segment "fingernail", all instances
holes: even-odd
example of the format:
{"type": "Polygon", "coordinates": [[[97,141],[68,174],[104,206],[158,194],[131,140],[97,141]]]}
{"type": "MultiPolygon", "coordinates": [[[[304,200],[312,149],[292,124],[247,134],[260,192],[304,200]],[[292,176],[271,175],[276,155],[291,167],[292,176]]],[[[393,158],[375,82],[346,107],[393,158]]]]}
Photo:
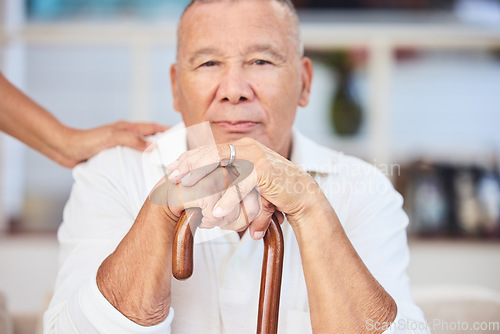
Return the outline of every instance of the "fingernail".
{"type": "Polygon", "coordinates": [[[216,207],[213,211],[213,216],[218,218],[222,217],[223,212],[222,208],[218,207],[216,207]]]}
{"type": "Polygon", "coordinates": [[[169,179],[175,179],[175,176],[176,178],[179,174],[179,170],[175,170],[169,175],[169,179]]]}
{"type": "Polygon", "coordinates": [[[258,240],[262,238],[264,236],[264,232],[262,231],[255,231],[253,234],[253,238],[254,240],[258,240]]]}
{"type": "Polygon", "coordinates": [[[188,183],[190,181],[191,177],[191,172],[190,172],[184,176],[181,180],[181,183],[184,185],[188,183]]]}

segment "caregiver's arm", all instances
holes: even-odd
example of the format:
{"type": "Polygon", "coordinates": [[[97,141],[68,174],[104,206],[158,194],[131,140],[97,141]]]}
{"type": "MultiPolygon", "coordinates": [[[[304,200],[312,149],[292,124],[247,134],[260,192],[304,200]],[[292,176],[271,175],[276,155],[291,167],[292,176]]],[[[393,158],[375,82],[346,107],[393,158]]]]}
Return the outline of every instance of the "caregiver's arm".
{"type": "Polygon", "coordinates": [[[142,137],[167,129],[167,127],[151,123],[131,123],[122,121],[87,130],[80,130],[66,126],[57,120],[52,114],[36,103],[14,86],[0,73],[0,130],[14,137],[65,167],[73,167],[79,163],[88,159],[102,150],[119,145],[129,146],[135,149],[142,150],[146,148],[148,144],[142,137]]]}

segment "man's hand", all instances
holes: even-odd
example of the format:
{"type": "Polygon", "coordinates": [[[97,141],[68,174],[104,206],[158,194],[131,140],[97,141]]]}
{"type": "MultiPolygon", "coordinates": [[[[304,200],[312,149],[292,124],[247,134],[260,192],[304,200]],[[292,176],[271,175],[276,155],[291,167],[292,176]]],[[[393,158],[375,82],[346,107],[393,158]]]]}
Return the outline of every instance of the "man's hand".
{"type": "MultiPolygon", "coordinates": [[[[347,237],[334,209],[313,178],[288,160],[252,139],[245,138],[232,143],[236,150],[236,159],[244,159],[253,163],[254,169],[250,175],[236,187],[228,188],[209,208],[206,212],[216,218],[231,215],[234,207],[238,207],[241,200],[257,189],[262,203],[262,209],[249,227],[252,236],[255,240],[262,236],[267,229],[273,211],[278,210],[284,213],[294,231],[301,255],[311,314],[311,322],[314,333],[356,333],[365,332],[366,319],[390,323],[395,319],[397,307],[394,301],[374,278],[364,264],[347,237]]],[[[230,149],[228,143],[218,145],[200,147],[182,154],[175,162],[166,167],[171,171],[169,178],[172,182],[179,182],[184,186],[189,187],[203,181],[205,176],[211,172],[211,168],[197,168],[209,165],[216,166],[220,160],[229,159],[230,149]]]]}
{"type": "MultiPolygon", "coordinates": [[[[249,138],[244,138],[232,143],[236,151],[236,158],[250,161],[254,168],[248,177],[226,191],[201,199],[198,206],[202,208],[203,218],[202,228],[210,228],[217,226],[238,231],[246,229],[251,220],[250,233],[254,239],[262,238],[269,225],[272,214],[276,211],[286,214],[290,224],[298,224],[309,208],[309,204],[314,202],[316,196],[322,196],[321,191],[312,177],[285,158],[256,141],[249,138]],[[246,212],[246,216],[242,211],[242,207],[246,212]]],[[[166,167],[172,171],[169,176],[170,182],[179,183],[184,187],[192,187],[205,180],[210,173],[218,172],[214,168],[218,166],[219,161],[229,158],[229,144],[219,144],[210,146],[204,146],[185,152],[173,163],[166,167]],[[213,168],[201,168],[205,166],[213,166],[213,168]]],[[[278,212],[279,221],[283,221],[284,217],[278,212]]],[[[234,162],[234,168],[239,169],[238,162],[234,162]]]]}

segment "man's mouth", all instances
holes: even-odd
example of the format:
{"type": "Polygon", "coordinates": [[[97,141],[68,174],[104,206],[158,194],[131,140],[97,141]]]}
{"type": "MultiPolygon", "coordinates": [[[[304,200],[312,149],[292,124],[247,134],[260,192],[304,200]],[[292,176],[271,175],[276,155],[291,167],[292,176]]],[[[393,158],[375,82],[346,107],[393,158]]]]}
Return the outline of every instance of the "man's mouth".
{"type": "Polygon", "coordinates": [[[246,121],[217,121],[212,123],[216,125],[227,131],[232,132],[246,132],[252,129],[257,126],[260,122],[246,121]]]}

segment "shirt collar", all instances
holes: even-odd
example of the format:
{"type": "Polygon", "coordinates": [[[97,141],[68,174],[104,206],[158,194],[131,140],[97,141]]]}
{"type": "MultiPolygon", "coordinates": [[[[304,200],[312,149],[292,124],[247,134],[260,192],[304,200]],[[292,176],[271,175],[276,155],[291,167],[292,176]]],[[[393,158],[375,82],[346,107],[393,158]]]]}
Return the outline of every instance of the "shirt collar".
{"type": "Polygon", "coordinates": [[[318,144],[309,138],[303,135],[299,130],[294,127],[292,131],[293,142],[291,158],[290,160],[295,164],[307,172],[322,173],[328,174],[335,172],[335,162],[338,158],[339,152],[332,150],[318,144]]]}
{"type": "Polygon", "coordinates": [[[179,123],[165,132],[157,134],[148,138],[153,144],[146,149],[142,156],[142,163],[145,183],[148,193],[152,190],[159,180],[167,174],[166,166],[177,159],[181,154],[187,150],[185,128],[183,123],[179,123]]]}
{"type": "Polygon", "coordinates": [[[175,161],[183,153],[187,150],[186,135],[186,128],[183,122],[177,124],[165,132],[150,138],[154,146],[149,150],[148,150],[150,161],[157,165],[165,166],[175,161]]]}

